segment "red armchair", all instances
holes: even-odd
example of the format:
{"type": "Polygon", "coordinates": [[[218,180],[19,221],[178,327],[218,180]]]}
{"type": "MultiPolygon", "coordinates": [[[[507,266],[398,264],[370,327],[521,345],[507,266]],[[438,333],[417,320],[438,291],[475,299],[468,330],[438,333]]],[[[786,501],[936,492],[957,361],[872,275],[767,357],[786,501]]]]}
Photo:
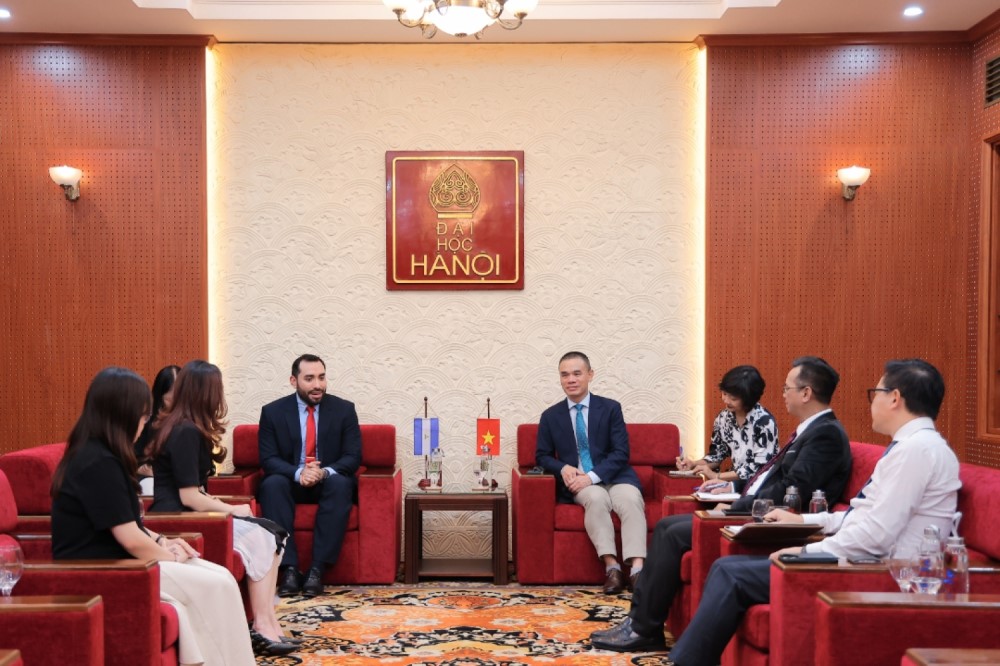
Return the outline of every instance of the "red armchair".
{"type": "Polygon", "coordinates": [[[875,664],[895,664],[901,660],[910,646],[965,648],[1000,648],[1000,632],[995,631],[1000,619],[1000,595],[972,595],[960,600],[947,600],[936,596],[896,593],[820,592],[815,602],[817,626],[814,665],[819,666],[853,666],[860,663],[875,664]]]}
{"type": "Polygon", "coordinates": [[[12,650],[0,649],[0,666],[24,666],[24,662],[22,661],[20,651],[16,650],[12,650]]]}
{"type": "MultiPolygon", "coordinates": [[[[361,424],[362,463],[356,476],[358,483],[358,502],[352,509],[340,557],[335,567],[328,569],[323,579],[328,583],[388,584],[394,582],[399,569],[402,516],[402,472],[395,469],[396,455],[395,427],[391,425],[361,424]]],[[[260,468],[257,440],[258,425],[241,425],[234,429],[233,448],[234,474],[209,479],[208,491],[213,494],[255,495],[263,472],[260,468]]],[[[294,536],[300,557],[300,568],[307,569],[310,563],[316,505],[299,505],[296,510],[294,536]]]]}
{"type": "Polygon", "coordinates": [[[946,648],[912,648],[907,650],[900,663],[901,666],[929,666],[933,665],[944,666],[994,665],[1000,663],[1000,649],[958,648],[954,649],[946,648]]]}
{"type": "Polygon", "coordinates": [[[71,661],[82,666],[104,666],[104,620],[103,603],[100,596],[18,596],[0,599],[0,647],[18,648],[26,661],[33,666],[61,666],[71,661]]]}
{"type": "MultiPolygon", "coordinates": [[[[585,531],[583,508],[574,504],[558,504],[556,500],[555,479],[550,475],[527,475],[527,470],[534,466],[538,424],[521,424],[517,432],[517,467],[512,474],[512,515],[514,560],[519,582],[527,584],[600,583],[604,578],[604,570],[585,531]]],[[[646,506],[647,531],[651,531],[661,516],[664,495],[679,492],[678,481],[690,491],[691,479],[670,479],[667,472],[674,467],[679,451],[679,430],[674,424],[627,424],[630,443],[630,463],[640,478],[646,506]]],[[[616,531],[620,527],[615,516],[616,531]]]]}
{"type": "MultiPolygon", "coordinates": [[[[899,590],[883,566],[787,565],[778,563],[772,571],[770,604],[755,606],[750,609],[723,657],[724,666],[741,665],[806,666],[811,664],[816,635],[815,598],[820,591],[892,592],[899,590]]],[[[970,577],[970,587],[973,593],[998,594],[1000,589],[1000,533],[995,528],[995,518],[1000,512],[1000,470],[963,463],[959,469],[963,486],[959,492],[958,508],[964,515],[959,529],[966,542],[974,569],[970,577]]],[[[852,453],[868,448],[884,451],[882,447],[852,443],[852,453]]],[[[863,459],[855,453],[855,467],[863,459]]],[[[850,485],[856,483],[853,470],[850,485]]]]}
{"type": "MultiPolygon", "coordinates": [[[[22,578],[13,591],[16,596],[55,595],[82,595],[88,597],[100,594],[104,610],[104,639],[105,663],[114,666],[168,666],[177,664],[178,621],[175,609],[159,600],[159,572],[157,563],[134,560],[67,561],[53,562],[27,562],[22,578]]],[[[0,540],[9,540],[19,521],[14,497],[5,474],[0,471],[0,540]]],[[[60,642],[64,655],[76,654],[77,646],[60,642]]]]}

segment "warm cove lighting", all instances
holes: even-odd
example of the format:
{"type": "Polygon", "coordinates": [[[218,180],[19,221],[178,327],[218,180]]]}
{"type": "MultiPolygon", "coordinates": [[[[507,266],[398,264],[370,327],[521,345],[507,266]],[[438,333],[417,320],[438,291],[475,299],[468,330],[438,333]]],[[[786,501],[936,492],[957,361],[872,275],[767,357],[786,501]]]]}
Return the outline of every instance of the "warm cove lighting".
{"type": "Polygon", "coordinates": [[[510,30],[519,28],[524,18],[537,7],[538,0],[383,0],[384,5],[395,13],[399,22],[409,28],[419,27],[424,37],[430,39],[440,30],[453,36],[464,37],[472,35],[479,39],[485,29],[495,24],[510,30]]]}
{"type": "Polygon", "coordinates": [[[849,201],[854,199],[856,194],[857,189],[867,181],[870,175],[870,169],[856,166],[838,169],[838,178],[843,185],[842,196],[849,201]]]}
{"type": "Polygon", "coordinates": [[[922,15],[924,11],[921,7],[917,6],[908,6],[903,11],[904,16],[912,18],[922,15]]]}
{"type": "Polygon", "coordinates": [[[82,176],[82,170],[65,165],[49,167],[49,174],[51,179],[63,189],[65,195],[68,200],[75,201],[79,198],[80,194],[79,182],[82,176]]]}

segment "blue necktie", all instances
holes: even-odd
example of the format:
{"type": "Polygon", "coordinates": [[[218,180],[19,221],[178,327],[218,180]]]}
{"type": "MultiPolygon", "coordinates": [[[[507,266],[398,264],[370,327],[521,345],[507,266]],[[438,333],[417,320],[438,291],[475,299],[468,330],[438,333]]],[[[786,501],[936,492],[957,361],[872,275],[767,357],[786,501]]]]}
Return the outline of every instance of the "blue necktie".
{"type": "Polygon", "coordinates": [[[584,405],[578,403],[575,407],[577,411],[575,423],[575,427],[578,451],[581,467],[585,473],[589,472],[593,469],[593,465],[589,449],[589,443],[586,425],[583,414],[584,405]]]}
{"type": "MultiPolygon", "coordinates": [[[[865,489],[872,481],[872,477],[870,477],[854,498],[861,499],[866,498],[865,489]]],[[[888,446],[880,458],[884,458],[897,443],[894,439],[888,446]]],[[[847,510],[845,514],[845,521],[847,516],[855,508],[852,504],[847,510]]]]}

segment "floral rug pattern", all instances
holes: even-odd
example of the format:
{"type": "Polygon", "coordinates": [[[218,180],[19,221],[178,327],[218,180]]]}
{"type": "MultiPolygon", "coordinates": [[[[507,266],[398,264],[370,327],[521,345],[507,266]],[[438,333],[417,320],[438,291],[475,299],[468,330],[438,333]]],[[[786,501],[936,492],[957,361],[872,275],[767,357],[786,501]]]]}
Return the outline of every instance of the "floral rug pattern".
{"type": "Polygon", "coordinates": [[[594,589],[523,587],[497,587],[440,583],[408,587],[386,586],[349,588],[328,588],[329,593],[311,600],[302,598],[283,599],[276,612],[287,630],[306,639],[298,652],[282,657],[258,658],[258,666],[318,666],[322,665],[369,666],[380,663],[403,666],[516,666],[536,664],[595,666],[659,666],[667,663],[665,653],[619,654],[591,649],[589,634],[623,620],[628,612],[629,596],[610,597],[594,589]]]}

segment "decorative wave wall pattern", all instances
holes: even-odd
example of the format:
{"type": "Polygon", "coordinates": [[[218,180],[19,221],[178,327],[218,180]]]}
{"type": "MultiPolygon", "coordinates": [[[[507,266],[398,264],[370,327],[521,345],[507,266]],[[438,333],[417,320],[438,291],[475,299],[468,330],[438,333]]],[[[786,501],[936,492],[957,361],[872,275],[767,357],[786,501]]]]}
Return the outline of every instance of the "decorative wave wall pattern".
{"type": "MultiPolygon", "coordinates": [[[[505,485],[515,458],[516,425],[537,420],[542,409],[562,398],[556,368],[559,355],[572,348],[588,352],[595,367],[594,392],[621,400],[628,422],[677,422],[686,445],[699,444],[703,427],[703,180],[703,148],[697,139],[701,80],[697,49],[690,45],[390,46],[222,45],[210,52],[209,108],[210,202],[210,342],[213,358],[224,370],[232,423],[256,422],[261,405],[288,392],[290,361],[305,350],[317,353],[327,361],[330,391],[355,401],[362,422],[395,423],[405,491],[414,491],[424,463],[412,455],[412,418],[420,414],[424,395],[441,423],[446,491],[471,487],[476,422],[491,397],[493,417],[502,419],[502,453],[497,465],[505,485]],[[518,292],[387,292],[385,288],[385,151],[390,150],[517,150],[526,151],[526,288],[518,292]]],[[[437,513],[426,517],[425,553],[431,557],[486,555],[490,548],[488,514],[437,513]]]]}

